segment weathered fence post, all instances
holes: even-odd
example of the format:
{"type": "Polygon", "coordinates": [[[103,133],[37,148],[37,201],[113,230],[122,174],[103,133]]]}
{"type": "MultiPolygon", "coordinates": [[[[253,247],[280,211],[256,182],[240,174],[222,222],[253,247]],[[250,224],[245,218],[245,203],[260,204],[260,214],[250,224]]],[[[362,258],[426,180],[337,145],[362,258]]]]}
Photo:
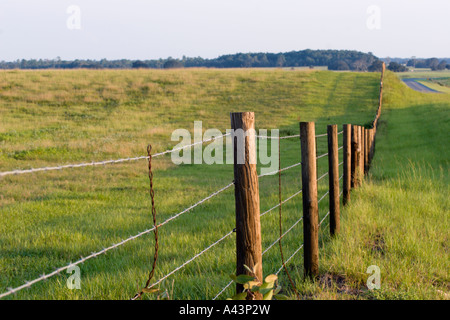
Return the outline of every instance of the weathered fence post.
{"type": "Polygon", "coordinates": [[[372,162],[373,156],[373,150],[374,136],[375,130],[376,129],[372,128],[370,130],[370,139],[369,156],[369,166],[372,162]]]}
{"type": "Polygon", "coordinates": [[[338,146],[337,125],[327,125],[328,147],[328,153],[329,175],[329,199],[330,221],[330,234],[333,236],[339,233],[340,227],[340,219],[339,178],[339,161],[338,146]]]}
{"type": "Polygon", "coordinates": [[[364,146],[365,144],[364,153],[364,173],[367,174],[368,174],[369,168],[369,158],[370,140],[370,129],[365,129],[364,127],[364,135],[365,139],[364,146]]]}
{"type": "Polygon", "coordinates": [[[351,178],[351,132],[352,132],[350,124],[344,124],[343,127],[343,185],[343,204],[345,205],[349,202],[350,198],[351,178]]]}
{"type": "Polygon", "coordinates": [[[302,178],[303,200],[303,223],[304,245],[304,261],[305,275],[311,277],[318,276],[318,210],[317,187],[316,155],[315,134],[315,124],[312,122],[300,122],[300,129],[301,150],[302,166],[302,178]]]}
{"type": "Polygon", "coordinates": [[[351,129],[352,127],[351,134],[351,189],[355,188],[358,184],[357,179],[358,165],[359,161],[358,156],[358,126],[352,124],[351,129]]]}
{"type": "MultiPolygon", "coordinates": [[[[244,274],[250,274],[243,265],[246,265],[252,269],[256,266],[256,275],[260,281],[263,281],[260,213],[259,186],[256,165],[256,149],[255,124],[255,117],[253,112],[244,112],[242,113],[231,113],[231,127],[233,131],[234,169],[235,197],[236,219],[236,237],[237,275],[244,274]]],[[[237,292],[242,292],[243,288],[242,285],[237,285],[237,292]]],[[[262,295],[258,294],[256,299],[262,299],[262,295]]]]}
{"type": "Polygon", "coordinates": [[[359,165],[359,183],[361,183],[363,179],[364,175],[364,128],[361,126],[359,126],[359,138],[358,136],[359,144],[359,153],[360,151],[359,160],[360,160],[359,165]]]}

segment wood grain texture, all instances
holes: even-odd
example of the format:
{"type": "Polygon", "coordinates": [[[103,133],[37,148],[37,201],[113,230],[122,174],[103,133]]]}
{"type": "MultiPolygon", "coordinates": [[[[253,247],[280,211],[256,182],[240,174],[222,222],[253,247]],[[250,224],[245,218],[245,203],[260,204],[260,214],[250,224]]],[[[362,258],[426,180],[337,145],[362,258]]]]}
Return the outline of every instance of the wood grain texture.
{"type": "Polygon", "coordinates": [[[313,122],[300,122],[300,129],[301,150],[302,162],[302,178],[303,200],[303,223],[304,245],[304,262],[305,276],[314,277],[318,276],[319,270],[318,232],[318,210],[317,187],[316,149],[315,140],[315,126],[313,122]]]}
{"type": "Polygon", "coordinates": [[[339,184],[339,161],[338,146],[337,125],[327,125],[328,147],[328,154],[329,176],[329,200],[330,222],[330,234],[333,236],[339,233],[340,227],[340,202],[339,195],[340,191],[339,184]]]}
{"type": "Polygon", "coordinates": [[[352,132],[350,124],[344,124],[343,127],[343,175],[344,173],[343,180],[343,204],[345,205],[349,202],[350,198],[351,180],[351,134],[352,132]]]}
{"type": "MultiPolygon", "coordinates": [[[[246,265],[252,269],[256,266],[256,275],[260,281],[263,281],[262,265],[262,255],[259,194],[259,184],[256,165],[256,161],[250,161],[256,158],[256,153],[255,134],[254,130],[255,124],[255,117],[253,112],[244,112],[242,113],[231,113],[231,126],[233,130],[241,129],[245,132],[249,133],[245,139],[240,139],[233,137],[234,143],[233,147],[234,151],[234,171],[235,193],[236,225],[236,246],[237,264],[236,269],[237,275],[246,274],[250,274],[248,270],[243,266],[246,265]],[[238,163],[237,159],[239,150],[245,150],[244,163],[238,163]],[[237,143],[244,143],[244,146],[238,146],[237,143]]],[[[237,285],[237,291],[241,293],[243,289],[241,285],[237,285]]],[[[255,298],[260,299],[263,297],[259,295],[255,298]]]]}

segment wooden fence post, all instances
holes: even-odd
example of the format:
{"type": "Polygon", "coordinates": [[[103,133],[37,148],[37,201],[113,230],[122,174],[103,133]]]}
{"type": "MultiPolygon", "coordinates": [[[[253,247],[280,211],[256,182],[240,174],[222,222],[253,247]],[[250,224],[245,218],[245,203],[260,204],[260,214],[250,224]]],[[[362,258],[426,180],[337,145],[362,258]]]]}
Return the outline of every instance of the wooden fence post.
{"type": "Polygon", "coordinates": [[[343,180],[343,204],[345,205],[350,201],[351,175],[351,132],[352,132],[350,124],[344,124],[343,127],[343,175],[344,173],[343,180]]]}
{"type": "Polygon", "coordinates": [[[327,125],[328,147],[328,153],[329,175],[329,199],[330,221],[330,234],[333,236],[339,233],[340,227],[340,219],[339,178],[339,159],[338,146],[337,125],[327,125]]]}
{"type": "Polygon", "coordinates": [[[375,130],[376,129],[372,128],[370,130],[370,140],[369,157],[369,165],[371,164],[373,157],[373,150],[374,134],[375,130]]]}
{"type": "MultiPolygon", "coordinates": [[[[245,112],[241,113],[231,113],[231,127],[233,131],[234,169],[235,197],[236,219],[236,235],[237,275],[246,274],[250,274],[243,265],[246,265],[252,269],[256,266],[256,275],[260,281],[263,281],[262,264],[262,253],[261,236],[260,213],[259,186],[256,165],[255,117],[253,112],[245,112]],[[238,163],[240,158],[245,160],[244,163],[238,163]],[[244,157],[238,153],[243,151],[245,152],[244,157]],[[245,134],[244,136],[238,137],[239,134],[245,134]],[[242,142],[245,145],[237,145],[242,142]]],[[[243,288],[242,285],[237,285],[237,292],[242,292],[243,288]]],[[[262,299],[262,295],[258,294],[256,299],[262,299]]]]}
{"type": "Polygon", "coordinates": [[[373,129],[372,145],[372,158],[374,157],[376,145],[376,139],[377,129],[375,126],[373,129]]]}
{"type": "Polygon", "coordinates": [[[303,200],[303,223],[304,245],[304,261],[305,275],[312,278],[318,276],[318,210],[317,187],[316,155],[315,134],[315,124],[312,122],[300,122],[300,129],[301,150],[302,166],[302,178],[303,200]]]}
{"type": "Polygon", "coordinates": [[[361,126],[359,126],[359,139],[358,137],[359,143],[359,153],[360,151],[359,160],[360,160],[359,165],[359,183],[361,183],[364,176],[364,128],[361,126]]]}
{"type": "Polygon", "coordinates": [[[364,173],[367,174],[368,174],[369,168],[369,158],[370,140],[370,129],[365,129],[364,127],[364,135],[365,139],[364,146],[365,144],[364,153],[364,173]]]}
{"type": "Polygon", "coordinates": [[[352,189],[358,186],[357,179],[358,165],[359,161],[358,156],[358,128],[355,124],[350,127],[352,128],[351,133],[351,187],[352,189]]]}

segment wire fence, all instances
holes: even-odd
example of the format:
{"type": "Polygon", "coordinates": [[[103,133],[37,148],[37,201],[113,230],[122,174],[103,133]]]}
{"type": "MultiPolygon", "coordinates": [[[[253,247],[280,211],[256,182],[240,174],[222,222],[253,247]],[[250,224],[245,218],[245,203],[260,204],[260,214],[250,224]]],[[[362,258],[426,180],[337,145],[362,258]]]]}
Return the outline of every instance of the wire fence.
{"type": "MultiPolygon", "coordinates": [[[[356,187],[360,182],[361,173],[367,173],[374,154],[376,127],[381,111],[381,96],[380,101],[372,128],[366,129],[360,126],[343,125],[343,131],[333,133],[329,131],[324,134],[312,135],[308,143],[308,137],[301,134],[273,138],[268,136],[255,136],[259,139],[300,139],[302,146],[323,137],[328,137],[328,152],[318,155],[311,155],[315,164],[320,159],[328,157],[329,161],[328,171],[320,175],[313,183],[316,190],[318,182],[329,176],[330,187],[316,202],[318,212],[318,205],[328,197],[330,208],[320,221],[315,222],[319,228],[325,223],[327,218],[339,218],[340,197],[344,195],[344,205],[349,196],[350,183],[356,187]],[[342,187],[338,187],[338,195],[337,200],[331,187],[332,180],[343,181],[342,187]],[[341,146],[333,146],[331,141],[340,135],[344,135],[343,142],[341,146]],[[339,169],[343,165],[343,174],[338,176],[332,167],[335,163],[339,169]],[[342,149],[343,161],[338,163],[338,153],[342,149]],[[336,213],[336,200],[338,209],[336,213]]],[[[16,293],[37,283],[48,279],[57,275],[73,266],[78,265],[104,254],[111,250],[118,248],[129,242],[155,231],[154,226],[91,254],[81,258],[62,267],[57,268],[52,272],[42,275],[19,286],[11,288],[0,294],[0,299],[16,293]]],[[[138,156],[113,160],[97,161],[74,164],[0,172],[1,177],[51,171],[121,163],[149,159],[149,156],[138,156]]],[[[234,228],[179,265],[150,285],[150,289],[160,284],[166,279],[178,272],[216,246],[232,236],[237,230],[234,228]]],[[[186,208],[174,214],[156,226],[158,228],[164,226],[188,212],[221,194],[232,187],[237,188],[236,182],[232,181],[186,208]]],[[[303,212],[303,216],[297,220],[260,253],[262,257],[301,223],[310,218],[307,213],[303,212]]],[[[302,161],[268,173],[257,175],[257,179],[283,172],[302,166],[302,181],[308,173],[303,172],[311,169],[303,159],[303,148],[302,150],[302,161]]],[[[153,158],[177,152],[191,147],[227,137],[232,134],[229,133],[151,155],[153,158]]],[[[258,219],[303,193],[302,202],[309,201],[309,194],[304,193],[305,183],[303,182],[302,188],[262,213],[258,213],[258,219]]],[[[283,264],[289,263],[303,248],[308,249],[305,255],[310,254],[309,248],[305,248],[304,241],[283,264]]],[[[222,296],[234,281],[230,281],[214,296],[213,300],[222,296]]],[[[283,265],[274,273],[278,275],[283,269],[283,265]]],[[[382,80],[381,82],[380,97],[382,93],[382,80]]],[[[308,185],[308,190],[312,187],[308,185]]]]}
{"type": "MultiPolygon", "coordinates": [[[[127,238],[91,254],[81,258],[73,263],[71,262],[64,266],[57,268],[52,272],[44,274],[37,278],[26,282],[22,285],[14,288],[8,288],[6,292],[0,294],[0,299],[16,293],[37,283],[46,280],[59,274],[67,270],[73,266],[76,266],[106,253],[111,250],[118,248],[131,241],[153,232],[156,227],[152,227],[127,238]]],[[[123,162],[140,160],[150,158],[147,156],[136,157],[85,163],[64,165],[52,167],[46,167],[34,169],[18,170],[0,173],[0,176],[23,174],[45,171],[58,170],[110,164],[123,163],[123,162]]],[[[152,284],[149,288],[153,288],[169,277],[185,267],[189,264],[232,235],[235,230],[232,230],[177,267],[152,284]]],[[[234,183],[233,181],[190,206],[173,215],[157,225],[158,228],[163,226],[176,219],[232,187],[234,183]]],[[[302,193],[302,188],[281,202],[260,214],[261,218],[281,205],[286,203],[302,193]]],[[[284,172],[288,170],[303,165],[299,162],[275,171],[258,175],[258,178],[273,175],[280,172],[284,172]]],[[[280,237],[278,238],[264,250],[263,255],[304,219],[300,218],[280,237]]],[[[152,155],[153,158],[188,148],[199,144],[198,142],[192,144],[158,153],[152,155]]],[[[230,134],[225,134],[221,136],[211,139],[203,140],[202,143],[204,143],[228,136],[230,134]]],[[[232,283],[228,283],[223,289],[214,299],[220,296],[232,283]]],[[[290,138],[299,138],[300,135],[280,137],[277,139],[290,138]]],[[[316,180],[319,181],[329,174],[327,172],[316,180]]],[[[318,201],[322,201],[328,193],[328,192],[318,201]]],[[[327,155],[326,154],[316,158],[318,159],[327,155]]],[[[289,257],[286,264],[290,259],[289,257]]]]}

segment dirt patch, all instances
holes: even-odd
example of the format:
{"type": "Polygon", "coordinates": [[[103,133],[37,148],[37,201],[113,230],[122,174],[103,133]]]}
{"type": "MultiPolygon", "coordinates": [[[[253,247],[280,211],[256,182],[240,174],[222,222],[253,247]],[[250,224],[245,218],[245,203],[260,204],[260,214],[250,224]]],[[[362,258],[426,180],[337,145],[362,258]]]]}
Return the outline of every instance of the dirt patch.
{"type": "Polygon", "coordinates": [[[365,292],[359,288],[355,288],[355,287],[350,285],[348,280],[343,275],[339,275],[328,273],[320,276],[319,281],[323,289],[328,290],[326,289],[336,290],[337,293],[356,296],[356,297],[365,292]]]}
{"type": "Polygon", "coordinates": [[[368,246],[373,253],[375,253],[379,254],[383,256],[385,255],[386,247],[386,245],[384,237],[382,233],[376,233],[375,235],[371,236],[369,241],[368,246]]]}

